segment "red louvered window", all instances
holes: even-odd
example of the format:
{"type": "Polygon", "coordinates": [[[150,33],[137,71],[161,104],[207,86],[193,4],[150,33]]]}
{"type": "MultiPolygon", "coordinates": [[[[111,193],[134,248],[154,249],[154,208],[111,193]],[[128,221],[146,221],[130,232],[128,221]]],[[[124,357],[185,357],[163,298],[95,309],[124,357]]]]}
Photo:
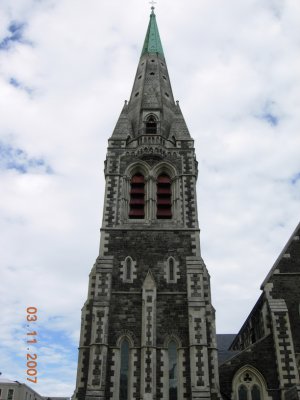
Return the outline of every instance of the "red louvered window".
{"type": "Polygon", "coordinates": [[[157,218],[160,219],[170,219],[172,218],[172,214],[171,191],[171,180],[169,176],[165,174],[161,174],[157,179],[157,218]]]}
{"type": "Polygon", "coordinates": [[[145,203],[144,199],[145,195],[145,185],[144,176],[139,173],[134,175],[131,179],[130,186],[130,205],[129,218],[134,219],[144,219],[145,214],[144,211],[144,207],[145,203]]]}

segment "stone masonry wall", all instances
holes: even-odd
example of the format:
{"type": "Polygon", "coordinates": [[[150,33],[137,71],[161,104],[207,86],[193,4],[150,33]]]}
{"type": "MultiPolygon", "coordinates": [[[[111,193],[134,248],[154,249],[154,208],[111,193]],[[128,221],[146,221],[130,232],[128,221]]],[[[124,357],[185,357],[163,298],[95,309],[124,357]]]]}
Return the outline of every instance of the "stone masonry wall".
{"type": "MultiPolygon", "coordinates": [[[[119,337],[126,332],[131,336],[137,349],[141,346],[142,322],[142,286],[148,271],[150,269],[157,286],[156,315],[157,379],[157,398],[163,398],[162,388],[164,367],[160,349],[164,349],[166,338],[171,335],[175,335],[180,339],[184,354],[181,367],[185,378],[184,387],[184,398],[189,398],[190,394],[189,367],[189,330],[188,307],[186,273],[186,257],[196,252],[196,247],[193,238],[193,233],[189,231],[133,230],[108,230],[107,243],[105,250],[105,256],[114,255],[114,262],[112,274],[112,294],[110,303],[109,338],[109,347],[115,347],[119,337]],[[136,264],[136,277],[131,284],[122,281],[121,264],[128,255],[136,264]],[[176,283],[166,283],[165,262],[171,255],[178,263],[179,276],[176,283]]],[[[107,377],[107,386],[110,387],[114,372],[110,370],[107,377]]],[[[137,391],[135,395],[139,396],[140,380],[139,372],[137,372],[137,391]]],[[[141,363],[140,354],[138,353],[137,365],[141,363]]],[[[108,362],[113,362],[110,350],[108,362]]],[[[107,399],[111,398],[107,391],[107,399]]]]}

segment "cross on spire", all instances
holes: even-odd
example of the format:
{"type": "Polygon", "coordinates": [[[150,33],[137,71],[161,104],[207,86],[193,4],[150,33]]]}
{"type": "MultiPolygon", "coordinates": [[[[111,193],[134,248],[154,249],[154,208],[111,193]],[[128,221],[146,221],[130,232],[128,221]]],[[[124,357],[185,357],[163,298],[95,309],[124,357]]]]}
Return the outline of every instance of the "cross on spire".
{"type": "Polygon", "coordinates": [[[158,3],[153,0],[152,0],[148,3],[151,4],[152,7],[151,8],[153,11],[155,9],[154,5],[158,3]]]}

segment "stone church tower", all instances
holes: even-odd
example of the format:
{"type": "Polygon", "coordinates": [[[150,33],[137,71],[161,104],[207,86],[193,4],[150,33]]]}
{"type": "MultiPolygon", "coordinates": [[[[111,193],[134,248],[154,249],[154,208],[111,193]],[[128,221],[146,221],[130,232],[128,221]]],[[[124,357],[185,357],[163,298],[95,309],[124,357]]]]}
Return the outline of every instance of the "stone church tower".
{"type": "Polygon", "coordinates": [[[215,328],[215,313],[211,303],[209,274],[201,257],[196,196],[197,164],[193,140],[190,135],[178,103],[174,98],[153,7],[149,24],[130,99],[124,106],[112,135],[109,140],[105,168],[106,185],[100,248],[99,255],[90,273],[88,296],[82,310],[82,316],[77,381],[74,397],[79,400],[129,400],[136,399],[151,400],[220,399],[215,328]]]}

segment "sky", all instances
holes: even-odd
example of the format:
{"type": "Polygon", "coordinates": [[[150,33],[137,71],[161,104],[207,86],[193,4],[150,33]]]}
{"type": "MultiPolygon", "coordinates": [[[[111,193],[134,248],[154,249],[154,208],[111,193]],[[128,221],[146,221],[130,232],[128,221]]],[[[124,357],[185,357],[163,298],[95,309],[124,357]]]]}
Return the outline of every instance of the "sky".
{"type": "MultiPolygon", "coordinates": [[[[81,308],[86,298],[89,272],[98,254],[104,190],[103,170],[107,144],[125,100],[129,98],[149,19],[150,4],[143,0],[0,0],[0,286],[1,309],[0,348],[2,377],[26,383],[44,396],[72,396],[75,386],[81,308]],[[38,384],[26,381],[27,332],[37,331],[37,343],[29,346],[37,355],[38,384]],[[27,307],[37,307],[37,322],[26,323],[27,307]]],[[[190,0],[186,2],[175,0],[157,0],[156,15],[174,94],[179,101],[195,145],[199,168],[197,191],[202,255],[211,276],[212,301],[216,311],[217,333],[234,333],[238,331],[260,295],[260,285],[300,220],[300,2],[296,0],[190,0]]]]}

